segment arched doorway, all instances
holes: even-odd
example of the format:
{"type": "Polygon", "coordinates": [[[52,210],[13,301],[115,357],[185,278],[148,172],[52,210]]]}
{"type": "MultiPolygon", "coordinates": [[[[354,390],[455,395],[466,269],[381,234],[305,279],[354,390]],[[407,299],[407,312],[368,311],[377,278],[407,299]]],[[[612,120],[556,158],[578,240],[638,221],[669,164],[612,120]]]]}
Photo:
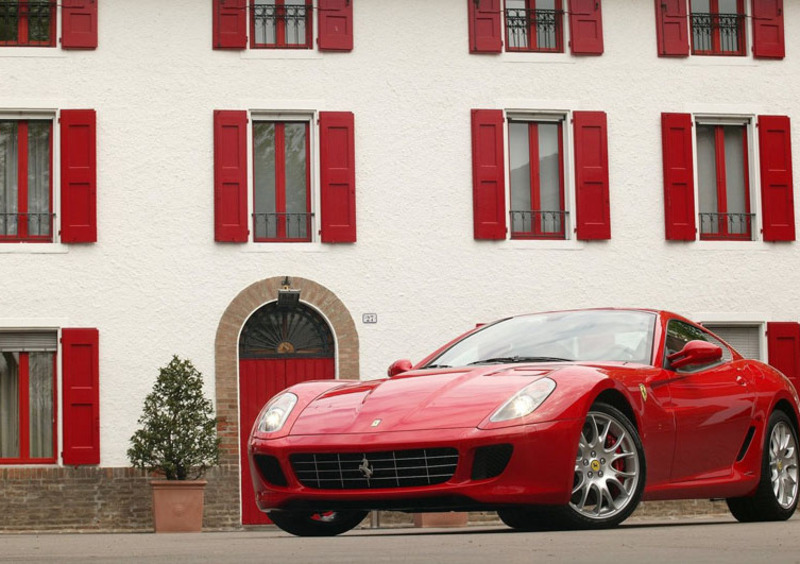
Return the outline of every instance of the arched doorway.
{"type": "Polygon", "coordinates": [[[242,524],[247,525],[265,524],[270,522],[255,504],[246,446],[249,433],[255,420],[264,404],[282,390],[298,382],[315,379],[334,379],[336,374],[335,359],[335,338],[330,326],[322,315],[307,305],[300,303],[287,307],[271,302],[256,310],[244,324],[239,339],[239,420],[241,464],[242,524]]]}

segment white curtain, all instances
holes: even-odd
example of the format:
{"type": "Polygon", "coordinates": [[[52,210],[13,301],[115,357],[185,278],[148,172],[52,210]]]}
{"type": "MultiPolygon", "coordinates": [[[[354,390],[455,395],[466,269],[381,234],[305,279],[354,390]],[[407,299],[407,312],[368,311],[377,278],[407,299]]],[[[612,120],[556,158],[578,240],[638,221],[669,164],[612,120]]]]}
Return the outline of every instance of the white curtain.
{"type": "Polygon", "coordinates": [[[18,201],[18,148],[17,121],[0,121],[0,235],[15,235],[17,231],[17,222],[16,217],[18,201]]]}
{"type": "Polygon", "coordinates": [[[50,137],[51,121],[28,121],[28,210],[29,214],[28,223],[28,234],[32,236],[45,236],[50,234],[50,215],[51,211],[50,196],[50,137]]]}
{"type": "Polygon", "coordinates": [[[19,353],[3,352],[0,356],[0,458],[15,458],[19,456],[19,353]]]}
{"type": "Polygon", "coordinates": [[[53,353],[45,352],[38,353],[29,353],[29,422],[30,458],[53,458],[53,353]]]}

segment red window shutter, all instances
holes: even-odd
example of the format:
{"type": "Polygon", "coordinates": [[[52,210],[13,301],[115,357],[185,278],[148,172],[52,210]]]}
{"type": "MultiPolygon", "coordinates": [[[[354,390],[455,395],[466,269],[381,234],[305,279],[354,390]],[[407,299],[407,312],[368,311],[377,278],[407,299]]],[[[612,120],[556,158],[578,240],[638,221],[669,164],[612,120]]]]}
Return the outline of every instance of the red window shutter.
{"type": "Polygon", "coordinates": [[[602,54],[604,49],[601,7],[600,0],[569,0],[569,18],[571,42],[571,52],[576,55],[589,54],[602,54]]]}
{"type": "Polygon", "coordinates": [[[757,58],[785,58],[783,10],[783,0],[753,0],[752,4],[753,22],[753,55],[757,58]]]}
{"type": "Polygon", "coordinates": [[[763,222],[763,237],[765,241],[795,241],[795,231],[790,123],[788,116],[759,116],[758,122],[763,222]]]}
{"type": "Polygon", "coordinates": [[[350,112],[319,112],[320,136],[320,169],[321,187],[320,200],[321,214],[320,229],[322,242],[331,243],[349,243],[356,242],[356,204],[355,179],[354,115],[350,112]]]}
{"type": "Polygon", "coordinates": [[[501,0],[467,0],[468,6],[469,34],[470,53],[498,53],[502,51],[502,35],[501,17],[502,13],[501,0]]]}
{"type": "Polygon", "coordinates": [[[61,241],[65,243],[97,242],[96,202],[96,114],[94,110],[62,110],[60,115],[61,155],[61,241]]]}
{"type": "Polygon", "coordinates": [[[100,464],[99,418],[99,334],[97,329],[62,329],[63,442],[63,461],[65,465],[79,465],[100,464]]]}
{"type": "Polygon", "coordinates": [[[246,0],[213,0],[213,49],[245,49],[247,45],[247,5],[246,0]]]}
{"type": "Polygon", "coordinates": [[[502,110],[482,110],[472,109],[473,202],[474,226],[474,239],[503,240],[506,236],[505,173],[504,168],[504,120],[502,110]]]}
{"type": "Polygon", "coordinates": [[[695,240],[696,236],[695,204],[693,168],[693,140],[691,114],[662,113],[662,140],[665,210],[666,240],[695,240]]]}
{"type": "Polygon", "coordinates": [[[62,49],[96,49],[98,44],[98,0],[62,0],[62,49]]]}
{"type": "Polygon", "coordinates": [[[687,5],[687,0],[655,0],[658,52],[659,56],[689,56],[687,5]]]}
{"type": "Polygon", "coordinates": [[[318,7],[318,25],[319,29],[318,36],[318,46],[320,50],[349,51],[353,49],[353,13],[352,0],[319,0],[318,7]]]}
{"type": "Polygon", "coordinates": [[[602,240],[611,238],[610,219],[608,157],[607,136],[607,120],[605,112],[574,112],[573,117],[575,152],[576,190],[576,218],[577,240],[602,240]]]}
{"type": "Polygon", "coordinates": [[[214,199],[215,221],[215,242],[247,242],[249,235],[247,212],[247,112],[243,111],[228,111],[216,110],[214,114],[214,199]]]}
{"type": "Polygon", "coordinates": [[[793,322],[769,322],[767,326],[768,363],[787,376],[796,388],[800,389],[800,324],[793,322]]]}

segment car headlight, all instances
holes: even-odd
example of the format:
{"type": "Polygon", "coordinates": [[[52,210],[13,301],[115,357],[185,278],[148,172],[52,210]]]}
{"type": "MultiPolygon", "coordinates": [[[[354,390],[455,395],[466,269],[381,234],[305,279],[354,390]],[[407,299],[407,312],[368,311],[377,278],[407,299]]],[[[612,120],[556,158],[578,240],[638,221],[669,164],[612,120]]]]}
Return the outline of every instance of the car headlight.
{"type": "Polygon", "coordinates": [[[270,433],[278,431],[282,428],[292,410],[297,402],[297,395],[287,392],[274,397],[265,407],[260,414],[257,424],[257,430],[264,433],[270,433]]]}
{"type": "Polygon", "coordinates": [[[556,387],[555,381],[549,378],[545,377],[537,380],[519,391],[499,408],[494,413],[490,418],[490,422],[500,422],[523,417],[530,414],[542,404],[553,391],[556,387]]]}

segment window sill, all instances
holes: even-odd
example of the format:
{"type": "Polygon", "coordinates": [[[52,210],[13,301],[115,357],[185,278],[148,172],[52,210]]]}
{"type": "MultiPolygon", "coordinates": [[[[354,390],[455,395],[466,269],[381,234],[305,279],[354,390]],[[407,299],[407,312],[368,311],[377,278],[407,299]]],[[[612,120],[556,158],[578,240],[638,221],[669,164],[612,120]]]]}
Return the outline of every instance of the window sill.
{"type": "Polygon", "coordinates": [[[540,64],[544,63],[557,64],[576,64],[576,58],[569,53],[535,52],[503,52],[500,56],[502,62],[507,63],[525,63],[540,64]]]}
{"type": "Polygon", "coordinates": [[[0,47],[0,58],[63,58],[68,55],[64,50],[58,47],[17,47],[8,46],[4,47],[0,47]]]}
{"type": "Polygon", "coordinates": [[[268,60],[286,60],[321,59],[323,54],[316,49],[252,49],[248,48],[241,52],[241,59],[251,59],[255,60],[259,59],[268,60]]]}
{"type": "Polygon", "coordinates": [[[0,254],[65,254],[69,252],[69,246],[59,243],[0,243],[0,254]]]}
{"type": "Polygon", "coordinates": [[[705,55],[689,55],[688,65],[698,66],[737,67],[753,67],[758,66],[758,62],[750,56],[727,56],[705,55]]]}
{"type": "MultiPolygon", "coordinates": [[[[792,242],[779,242],[773,243],[771,242],[747,240],[743,241],[721,240],[717,241],[705,241],[695,240],[692,247],[700,251],[741,251],[745,250],[750,251],[768,251],[777,247],[782,247],[787,243],[792,242]]],[[[673,243],[681,244],[680,240],[673,243]]],[[[690,240],[686,243],[692,243],[690,240]]]]}
{"type": "Polygon", "coordinates": [[[579,251],[583,250],[585,246],[582,241],[574,240],[576,239],[566,240],[530,239],[526,240],[516,239],[507,239],[500,249],[509,251],[530,250],[535,251],[548,250],[571,251],[579,251]]]}
{"type": "Polygon", "coordinates": [[[249,242],[241,248],[241,252],[248,253],[269,253],[292,252],[317,253],[324,252],[324,247],[322,243],[317,240],[312,242],[288,242],[280,243],[258,242],[249,242]]]}

